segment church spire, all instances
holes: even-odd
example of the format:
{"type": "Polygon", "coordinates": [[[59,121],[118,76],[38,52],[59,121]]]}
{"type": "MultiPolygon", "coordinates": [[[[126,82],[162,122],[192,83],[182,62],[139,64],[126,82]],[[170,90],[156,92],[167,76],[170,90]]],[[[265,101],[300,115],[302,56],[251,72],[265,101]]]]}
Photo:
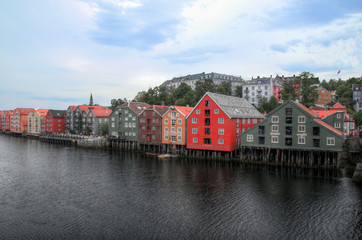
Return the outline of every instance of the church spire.
{"type": "Polygon", "coordinates": [[[92,93],[91,93],[89,105],[92,106],[93,106],[93,98],[92,93]]]}

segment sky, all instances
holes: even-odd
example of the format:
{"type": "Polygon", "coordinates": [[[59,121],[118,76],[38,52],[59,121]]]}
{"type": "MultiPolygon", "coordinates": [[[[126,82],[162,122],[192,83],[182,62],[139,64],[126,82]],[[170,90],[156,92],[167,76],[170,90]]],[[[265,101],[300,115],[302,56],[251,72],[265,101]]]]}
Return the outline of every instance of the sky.
{"type": "Polygon", "coordinates": [[[111,99],[125,98],[132,100],[138,92],[157,86],[174,77],[205,72],[212,72],[235,75],[247,80],[257,76],[283,75],[288,76],[297,75],[304,71],[311,72],[322,80],[356,77],[362,76],[362,0],[187,0],[183,1],[165,0],[32,0],[0,1],[0,110],[10,110],[20,107],[66,109],[71,105],[88,104],[91,92],[97,105],[110,105],[111,99]]]}

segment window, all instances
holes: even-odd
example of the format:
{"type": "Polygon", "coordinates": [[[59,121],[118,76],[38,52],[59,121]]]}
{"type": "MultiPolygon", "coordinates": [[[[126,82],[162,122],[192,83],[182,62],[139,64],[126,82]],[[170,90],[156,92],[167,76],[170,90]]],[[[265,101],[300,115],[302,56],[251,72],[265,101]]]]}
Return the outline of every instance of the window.
{"type": "Polygon", "coordinates": [[[279,116],[272,116],[272,123],[279,123],[279,116]]]}
{"type": "Polygon", "coordinates": [[[198,130],[197,128],[192,128],[192,134],[197,134],[198,130]]]}
{"type": "Polygon", "coordinates": [[[128,128],[128,122],[126,122],[125,125],[126,128],[128,128]]]}
{"type": "Polygon", "coordinates": [[[277,136],[271,136],[271,143],[278,143],[279,141],[279,137],[277,136]]]}
{"type": "Polygon", "coordinates": [[[304,133],[305,131],[305,125],[298,125],[298,132],[300,132],[304,133]]]}
{"type": "Polygon", "coordinates": [[[335,138],[333,137],[327,137],[326,141],[327,139],[327,143],[325,144],[330,145],[334,146],[335,144],[335,138]]]}
{"type": "Polygon", "coordinates": [[[168,126],[167,128],[166,126],[164,129],[165,132],[168,132],[169,130],[168,126]]]}
{"type": "Polygon", "coordinates": [[[209,100],[206,100],[205,102],[205,106],[208,107],[209,107],[209,100]]]}
{"type": "Polygon", "coordinates": [[[171,119],[175,119],[176,117],[176,112],[171,112],[171,119]]]}
{"type": "Polygon", "coordinates": [[[128,110],[125,110],[125,114],[128,114],[128,110]]]}
{"type": "Polygon", "coordinates": [[[152,139],[154,140],[156,138],[155,135],[152,135],[152,139]]]}
{"type": "Polygon", "coordinates": [[[181,141],[182,140],[182,136],[180,135],[177,136],[177,141],[181,141]]]}
{"type": "Polygon", "coordinates": [[[337,114],[337,119],[340,119],[341,118],[341,114],[337,114]]]}
{"type": "Polygon", "coordinates": [[[224,144],[224,139],[218,139],[218,144],[224,144]]]}
{"type": "Polygon", "coordinates": [[[340,128],[341,127],[341,123],[337,122],[334,124],[335,129],[336,128],[340,128]]]}
{"type": "Polygon", "coordinates": [[[320,135],[320,131],[319,127],[313,127],[313,136],[319,136],[320,135]]]}
{"type": "Polygon", "coordinates": [[[164,138],[164,140],[168,140],[169,139],[168,135],[165,135],[164,138]]]}
{"type": "Polygon", "coordinates": [[[271,131],[272,129],[272,132],[278,132],[279,130],[279,125],[272,125],[271,129],[272,127],[271,131]]]}
{"type": "Polygon", "coordinates": [[[166,117],[164,120],[164,124],[168,124],[169,122],[169,121],[166,117]]]}
{"type": "Polygon", "coordinates": [[[176,126],[176,119],[171,119],[171,126],[176,126]]]}
{"type": "Polygon", "coordinates": [[[196,114],[200,114],[200,110],[196,110],[196,114]]]}
{"type": "Polygon", "coordinates": [[[247,124],[250,124],[250,119],[247,119],[247,124]]]}
{"type": "Polygon", "coordinates": [[[292,117],[286,117],[286,124],[292,124],[292,117]]]}
{"type": "Polygon", "coordinates": [[[284,129],[286,129],[285,134],[288,135],[292,135],[292,127],[289,126],[284,129]]]}
{"type": "Polygon", "coordinates": [[[210,128],[205,128],[205,135],[210,135],[210,128]]]}
{"type": "Polygon", "coordinates": [[[171,127],[171,132],[175,132],[175,127],[171,127]]]}
{"type": "Polygon", "coordinates": [[[304,136],[300,137],[298,137],[298,144],[305,144],[306,142],[306,140],[304,136]]]}
{"type": "Polygon", "coordinates": [[[182,119],[180,118],[181,119],[177,119],[177,124],[180,124],[178,125],[182,124],[182,119]]]}
{"type": "Polygon", "coordinates": [[[218,118],[218,123],[220,124],[224,124],[224,118],[218,118]]]}
{"type": "Polygon", "coordinates": [[[181,133],[182,131],[182,129],[183,128],[179,127],[177,128],[177,132],[181,133]]]}
{"type": "Polygon", "coordinates": [[[292,146],[292,138],[285,138],[285,146],[292,146]]]}
{"type": "Polygon", "coordinates": [[[320,145],[320,139],[313,139],[313,147],[319,147],[320,145]]]}
{"type": "Polygon", "coordinates": [[[259,143],[260,145],[264,145],[265,143],[265,137],[259,137],[259,143]]]}
{"type": "Polygon", "coordinates": [[[197,118],[192,118],[192,123],[195,124],[197,123],[197,118]]]}
{"type": "Polygon", "coordinates": [[[219,114],[219,109],[214,109],[214,114],[219,114]]]}
{"type": "Polygon", "coordinates": [[[247,140],[246,138],[247,142],[253,142],[253,135],[247,135],[247,140]]]}
{"type": "Polygon", "coordinates": [[[298,116],[298,123],[305,123],[306,121],[306,120],[305,116],[298,116]]]}
{"type": "Polygon", "coordinates": [[[174,136],[171,136],[171,141],[174,142],[176,141],[176,136],[172,135],[174,136]]]}
{"type": "Polygon", "coordinates": [[[219,128],[218,131],[219,136],[220,135],[224,135],[224,129],[223,128],[219,128]]]}
{"type": "Polygon", "coordinates": [[[210,110],[208,109],[206,110],[205,111],[205,116],[208,117],[210,116],[210,110]]]}
{"type": "Polygon", "coordinates": [[[252,122],[254,124],[258,123],[257,122],[257,119],[253,119],[252,122]]]}
{"type": "Polygon", "coordinates": [[[205,118],[205,126],[210,126],[210,118],[205,118]]]}
{"type": "Polygon", "coordinates": [[[286,108],[286,116],[292,116],[292,108],[286,108]]]}
{"type": "Polygon", "coordinates": [[[259,135],[265,135],[265,126],[259,126],[259,135]]]}
{"type": "Polygon", "coordinates": [[[209,138],[204,138],[204,144],[211,144],[211,139],[209,138]]]}
{"type": "Polygon", "coordinates": [[[198,138],[193,138],[193,143],[198,143],[198,138]]]}
{"type": "Polygon", "coordinates": [[[156,130],[155,126],[152,126],[151,130],[152,128],[152,130],[156,130]]]}

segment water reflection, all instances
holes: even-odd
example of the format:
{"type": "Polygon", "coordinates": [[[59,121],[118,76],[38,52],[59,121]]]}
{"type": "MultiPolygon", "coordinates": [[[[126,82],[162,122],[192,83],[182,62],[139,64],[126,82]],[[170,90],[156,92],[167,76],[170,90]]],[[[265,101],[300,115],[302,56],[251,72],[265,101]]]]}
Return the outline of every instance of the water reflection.
{"type": "Polygon", "coordinates": [[[343,176],[343,172],[319,169],[298,169],[282,167],[201,161],[149,159],[139,154],[79,149],[72,147],[54,145],[0,135],[0,183],[2,187],[0,191],[0,231],[4,239],[24,238],[29,239],[49,238],[74,239],[273,239],[358,239],[361,233],[362,205],[362,187],[343,176]]]}

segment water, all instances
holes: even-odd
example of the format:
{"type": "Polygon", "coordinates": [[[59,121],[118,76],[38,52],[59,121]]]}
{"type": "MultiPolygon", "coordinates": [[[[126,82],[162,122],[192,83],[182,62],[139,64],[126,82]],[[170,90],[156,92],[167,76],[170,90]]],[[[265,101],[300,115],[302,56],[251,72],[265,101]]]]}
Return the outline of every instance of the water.
{"type": "Polygon", "coordinates": [[[0,135],[0,239],[362,239],[362,186],[340,173],[277,168],[255,167],[246,165],[197,162],[182,160],[168,160],[148,159],[140,155],[81,149],[67,146],[53,145],[36,141],[0,135]]]}

